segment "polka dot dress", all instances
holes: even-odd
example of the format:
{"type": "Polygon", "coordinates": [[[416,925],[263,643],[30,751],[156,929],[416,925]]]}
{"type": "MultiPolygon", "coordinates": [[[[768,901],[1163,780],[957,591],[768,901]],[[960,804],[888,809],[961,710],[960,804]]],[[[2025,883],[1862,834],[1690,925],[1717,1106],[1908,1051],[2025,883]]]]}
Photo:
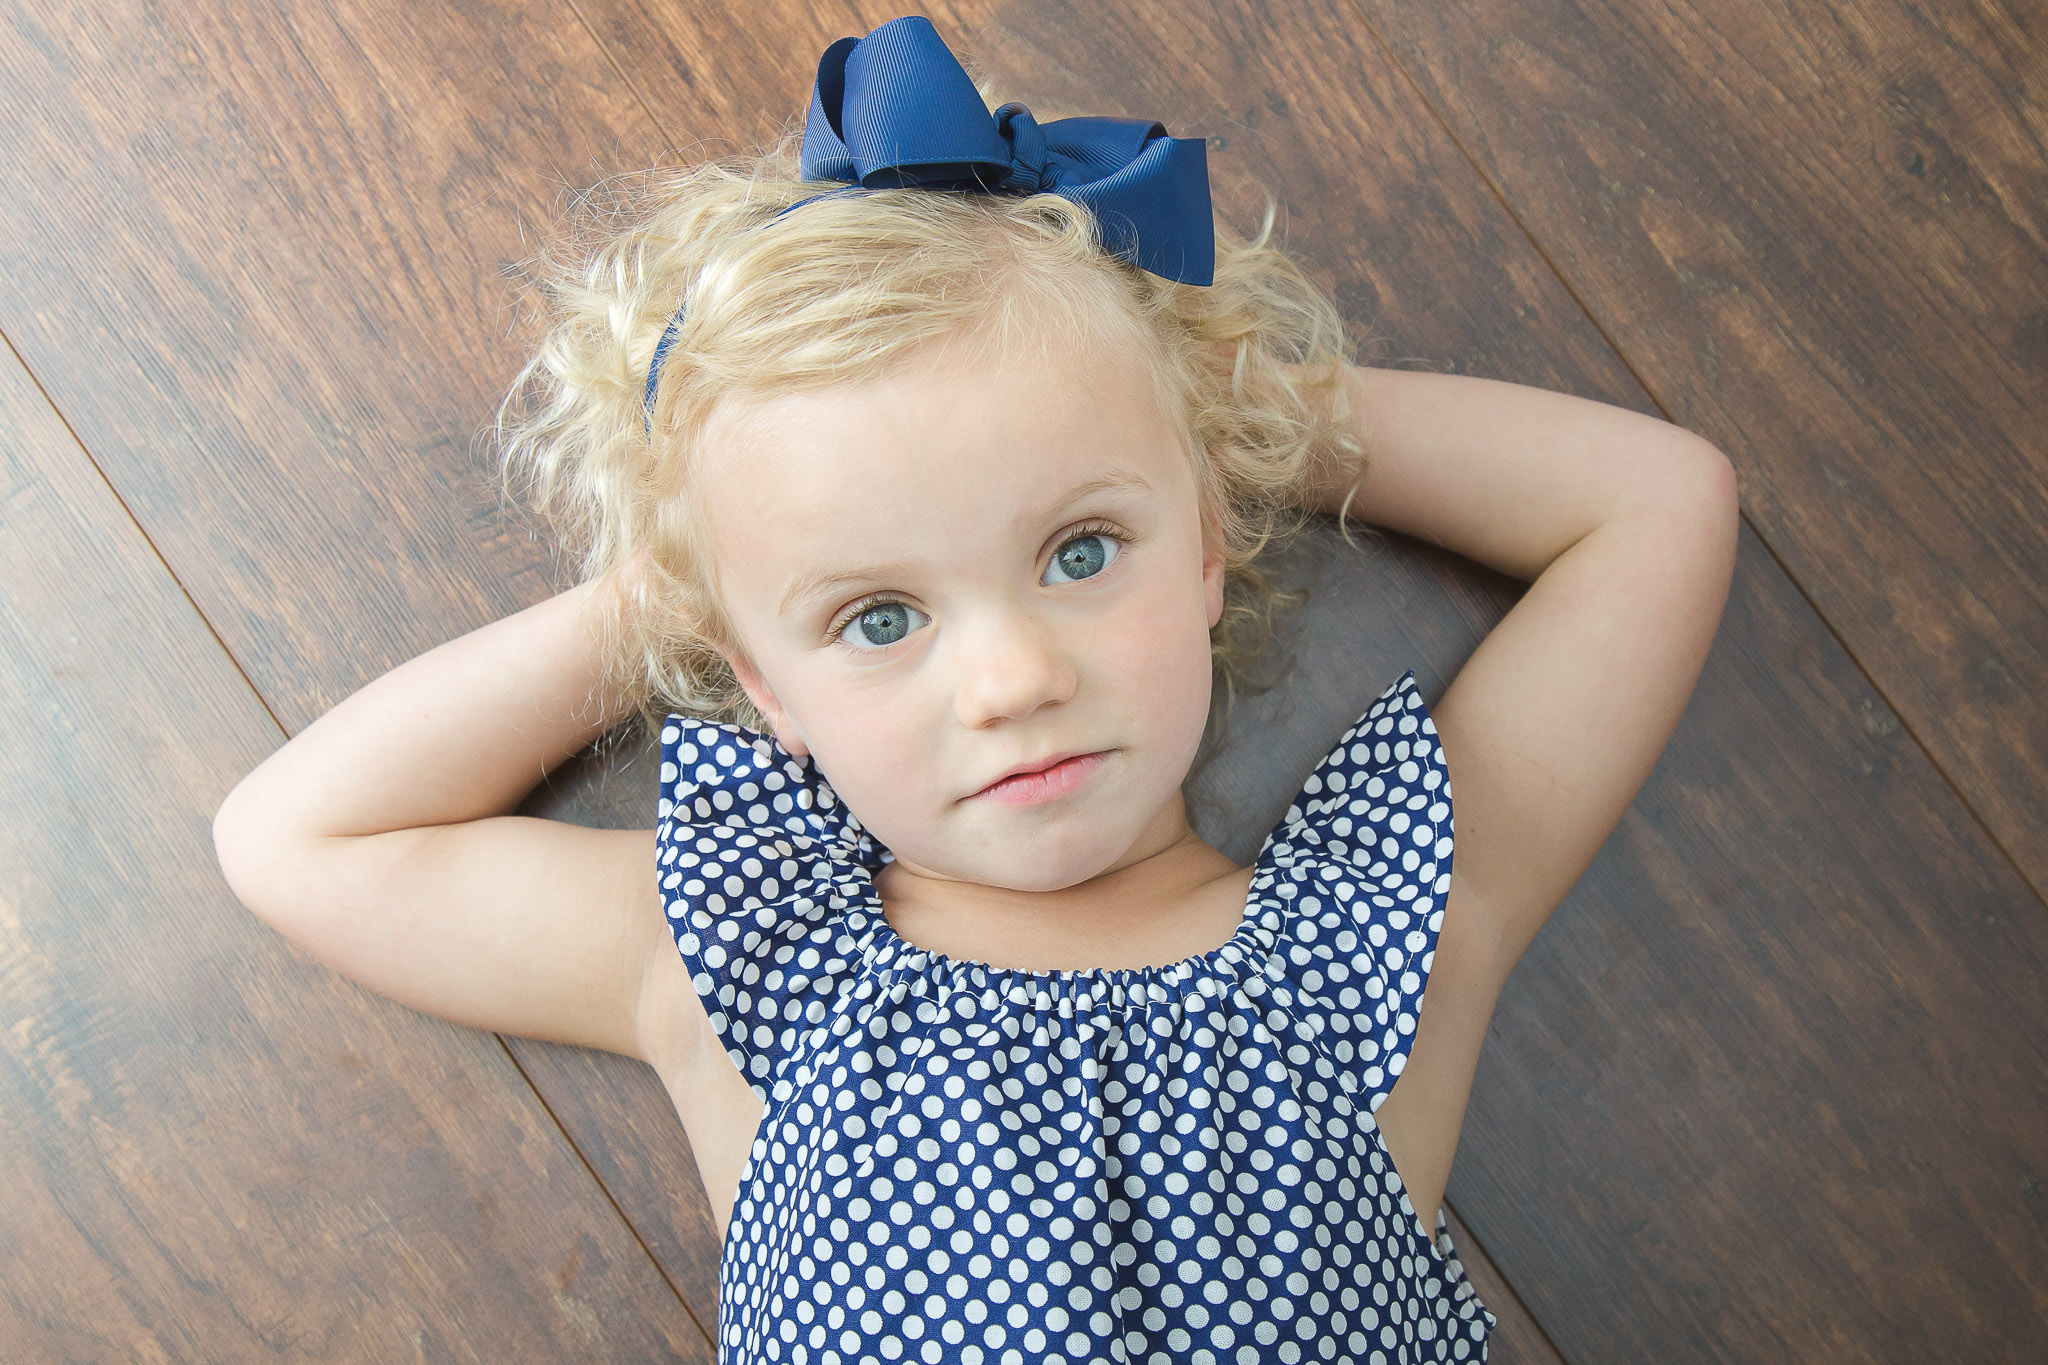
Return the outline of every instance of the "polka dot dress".
{"type": "Polygon", "coordinates": [[[961,1362],[965,1365],[1482,1361],[1495,1318],[1474,1295],[1440,1214],[1427,1238],[1372,1118],[1404,1067],[1440,929],[1453,849],[1451,793],[1436,731],[1409,671],[1387,688],[1317,767],[1261,848],[1241,925],[1222,948],[1166,966],[1031,972],[948,958],[901,940],[887,924],[872,876],[891,859],[816,771],[764,733],[672,715],[663,729],[658,882],[671,927],[714,1028],[767,1111],[747,1158],[720,1266],[719,1363],[961,1362]]]}

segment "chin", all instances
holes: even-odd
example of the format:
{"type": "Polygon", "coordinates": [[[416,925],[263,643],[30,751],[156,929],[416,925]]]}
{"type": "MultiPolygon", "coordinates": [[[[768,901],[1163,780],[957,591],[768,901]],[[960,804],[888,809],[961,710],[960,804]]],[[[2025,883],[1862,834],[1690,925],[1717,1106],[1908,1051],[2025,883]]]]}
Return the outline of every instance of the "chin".
{"type": "Polygon", "coordinates": [[[988,875],[975,878],[989,885],[1022,892],[1046,893],[1062,891],[1087,882],[1107,872],[1130,847],[1136,834],[1112,841],[1114,848],[1103,843],[1100,826],[1088,831],[1088,837],[1073,847],[1045,847],[1059,842],[1049,838],[1019,850],[1014,857],[1004,860],[1004,866],[985,869],[988,875]]]}
{"type": "Polygon", "coordinates": [[[1069,875],[1047,874],[1042,867],[1028,874],[990,879],[981,879],[985,885],[1028,894],[1043,894],[1061,892],[1086,883],[1107,867],[1106,863],[1099,867],[1069,875]]]}

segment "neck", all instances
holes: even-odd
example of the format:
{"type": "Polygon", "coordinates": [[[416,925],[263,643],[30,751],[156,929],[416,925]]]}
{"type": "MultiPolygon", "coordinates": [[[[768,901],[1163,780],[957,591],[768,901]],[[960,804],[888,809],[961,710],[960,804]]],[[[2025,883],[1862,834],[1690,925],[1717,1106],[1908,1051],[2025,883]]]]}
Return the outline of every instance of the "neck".
{"type": "MultiPolygon", "coordinates": [[[[891,928],[907,942],[946,956],[1006,965],[1029,961],[1037,970],[1104,965],[1092,959],[1141,942],[1154,943],[1188,918],[1191,909],[1229,891],[1206,919],[1234,918],[1231,901],[1242,896],[1243,870],[1199,837],[1188,823],[1178,792],[1160,822],[1114,867],[1075,885],[1050,891],[1026,891],[951,878],[897,858],[877,872],[874,881],[891,928]],[[1035,966],[1049,958],[1060,959],[1051,966],[1035,966]]],[[[1191,955],[1169,951],[1167,958],[1191,955]]]]}

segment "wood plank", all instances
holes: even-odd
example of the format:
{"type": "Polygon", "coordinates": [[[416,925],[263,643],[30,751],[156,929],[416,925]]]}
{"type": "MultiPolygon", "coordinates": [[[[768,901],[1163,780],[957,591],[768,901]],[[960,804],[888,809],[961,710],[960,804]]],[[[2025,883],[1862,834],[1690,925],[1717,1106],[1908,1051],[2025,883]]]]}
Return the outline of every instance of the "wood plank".
{"type": "Polygon", "coordinates": [[[279,730],[11,351],[0,349],[0,679],[12,703],[0,712],[0,867],[0,1214],[0,1336],[9,1362],[106,1360],[403,1359],[710,1360],[709,1345],[492,1036],[447,1026],[373,997],[297,956],[242,909],[220,883],[207,826],[225,790],[279,741],[279,730]]]}
{"type": "Polygon", "coordinates": [[[18,172],[0,198],[0,323],[287,729],[294,733],[365,681],[448,637],[546,597],[553,590],[548,555],[500,506],[477,441],[525,354],[509,267],[527,257],[567,189],[655,156],[653,126],[570,8],[535,0],[418,4],[379,0],[312,6],[241,0],[170,6],[118,0],[88,11],[15,3],[1,9],[0,106],[18,172]]]}
{"type": "Polygon", "coordinates": [[[1488,1342],[1487,1365],[1563,1365],[1560,1357],[1506,1280],[1486,1255],[1478,1239],[1452,1209],[1447,1209],[1451,1237],[1476,1293],[1500,1321],[1488,1342]]]}
{"type": "Polygon", "coordinates": [[[1375,36],[1382,38],[1676,420],[1711,437],[1736,460],[1754,524],[2037,891],[2048,892],[2048,588],[2048,212],[2048,161],[2038,22],[2007,6],[1944,0],[1843,0],[1824,6],[1689,0],[1654,6],[1586,0],[1423,6],[1355,0],[1375,36]]]}
{"type": "MultiPolygon", "coordinates": [[[[545,4],[276,6],[253,0],[168,8],[135,2],[89,14],[9,5],[0,50],[0,101],[19,173],[0,199],[0,316],[286,728],[294,730],[379,672],[428,646],[551,592],[548,556],[499,509],[471,440],[523,355],[511,332],[506,266],[525,255],[560,191],[603,168],[652,158],[651,124],[571,10],[545,4]]],[[[455,1291],[511,1253],[476,1253],[506,1210],[487,1189],[507,1148],[553,1172],[566,1146],[497,1040],[464,1034],[421,1056],[418,1085],[390,1095],[363,1082],[364,1057],[413,1055],[359,1018],[361,995],[329,979],[331,1056],[350,1079],[346,1133],[390,1129],[413,1148],[408,1177],[482,1189],[474,1217],[406,1193],[393,1212],[414,1239],[403,1266],[359,1277],[391,1304],[365,1313],[355,1291],[296,1313],[291,1336],[355,1340],[328,1316],[362,1314],[364,1332],[423,1313],[420,1344],[462,1354],[502,1329],[520,1350],[578,1359],[622,1341],[626,1357],[704,1356],[705,1332],[668,1290],[635,1301],[618,1289],[651,1269],[574,1156],[552,1189],[530,1174],[505,1183],[524,1223],[591,1222],[531,1291],[573,1319],[588,1296],[620,1321],[547,1350],[550,1330],[509,1309],[488,1332],[444,1311],[455,1291]]],[[[232,751],[200,799],[211,803],[276,741],[232,751]]],[[[265,1075],[290,1110],[329,1111],[319,1094],[295,1095],[281,1061],[265,1075]]],[[[323,1239],[275,1259],[285,1265],[355,1254],[349,1239],[323,1239]]],[[[137,1200],[136,1223],[147,1230],[182,1206],[137,1200]]],[[[207,856],[193,875],[231,907],[207,856]]],[[[359,1163],[343,1155],[327,1178],[348,1189],[359,1163]]],[[[265,1212],[289,1230],[322,1211],[265,1212]]],[[[173,1287],[158,1308],[185,1311],[173,1287]]],[[[382,1339],[358,1358],[389,1358],[382,1339]]]]}
{"type": "MultiPolygon", "coordinates": [[[[554,138],[577,170],[646,135],[624,89],[548,12],[412,9],[359,4],[297,29],[247,8],[174,18],[202,35],[93,32],[91,100],[69,91],[80,34],[0,49],[1,88],[37,173],[2,206],[0,320],[22,318],[114,471],[290,726],[423,645],[545,592],[539,557],[497,512],[474,502],[462,451],[517,354],[502,332],[496,263],[522,251],[512,224],[539,213],[554,138]],[[234,25],[250,30],[248,61],[202,97],[181,95],[180,50],[219,51],[234,25]],[[462,187],[498,194],[475,246],[462,187]],[[355,110],[423,105],[417,130],[355,110]],[[279,128],[244,129],[233,112],[276,105],[279,128]],[[413,275],[434,308],[382,282],[413,275]],[[324,208],[313,224],[263,196],[324,208]],[[252,526],[274,527],[271,544],[245,548],[252,526]]],[[[1880,701],[1847,685],[1782,695],[1781,670],[1847,665],[1750,541],[1743,590],[1778,605],[1723,641],[1715,716],[1773,715],[1775,755],[1721,754],[1712,732],[1659,769],[1691,803],[1642,804],[1560,918],[1633,933],[1643,904],[1670,904],[1677,925],[1732,924],[1700,986],[1669,1004],[1669,974],[1691,971],[1698,942],[1649,939],[1619,984],[1605,955],[1546,957],[1555,929],[1512,983],[1488,1062],[1531,1039],[1606,1058],[1612,1029],[1646,1040],[1617,1080],[1534,1088],[1483,1069],[1453,1198],[1547,1329],[1630,1305],[1622,1332],[1715,1357],[1773,1339],[1751,1321],[1776,1303],[1754,1287],[1772,1273],[1808,1344],[1880,1291],[1893,1314],[1979,1315],[1978,1343],[2010,1327],[2043,1277],[2023,1223],[2042,1154],[2022,1122],[2039,1119],[2038,1092],[1976,1062],[1991,1037],[2023,1064],[2040,1020],[2002,995],[2039,982],[2037,943],[1969,943],[2000,976],[1975,1028],[1908,1039],[1888,1072],[1862,1062],[1812,1079],[1812,1104],[1844,1115],[1809,1148],[1813,1108],[1786,1113],[1776,1077],[1753,1065],[1731,1077],[1708,1026],[1723,1025],[1797,1056],[1850,1056],[1894,1019],[1974,988],[1945,955],[1925,964],[1905,949],[1948,936],[1923,917],[1955,904],[2009,917],[2010,891],[1966,822],[1947,828],[1940,782],[1923,763],[1842,750],[1841,715],[1907,744],[1880,701]],[[1927,899],[1868,930],[1836,899],[1807,905],[1790,882],[1741,904],[1732,879],[1753,866],[1831,868],[1848,858],[1862,886],[1919,888],[1927,899]],[[1912,1249],[1843,1271],[1836,1236],[1866,1235],[1898,1207],[1922,1213],[1950,1287],[1912,1249]],[[1730,1153],[1704,1193],[1695,1174],[1581,1159],[1720,1137],[1730,1153]],[[1701,822],[1703,773],[1746,791],[1759,820],[1792,814],[1782,828],[1701,822]],[[1839,1218],[1811,1193],[1844,1169],[1879,1173],[1896,1188],[1839,1218]],[[1856,1008],[1782,1014],[1816,969],[1781,955],[1797,946],[1856,1008]],[[1872,1115],[1926,1136],[1907,1156],[1888,1156],[1872,1115]],[[1624,1230],[1604,1215],[1619,1197],[1657,1204],[1655,1219],[1624,1230]],[[1688,1312],[1747,1321],[1749,1334],[1687,1336],[1688,1312]],[[2005,1201],[1983,1246],[1958,1234],[1996,1190],[2005,1201]],[[1988,1106],[1998,1127],[1945,1130],[1926,1116],[1988,1106]],[[1598,1016],[1568,1007],[1585,979],[1616,991],[1598,1016]],[[1808,792],[1836,819],[1896,833],[1892,842],[1814,822],[1808,792]],[[1715,1067],[1723,1104],[1704,1106],[1684,1080],[1715,1067]],[[1771,1208],[1770,1225],[1725,1232],[1730,1209],[1771,1208]],[[1922,867],[1961,873],[1951,887],[1930,886],[1922,867]],[[1862,970],[1893,992],[1856,997],[1862,970]],[[1718,1283],[1724,1260],[1747,1278],[1718,1283]]],[[[1001,11],[973,31],[988,64],[1027,101],[1074,97],[1070,113],[1143,108],[1183,131],[1218,135],[1219,199],[1245,215],[1255,172],[1287,197],[1291,241],[1389,358],[1409,356],[1649,408],[1616,359],[1356,26],[1287,5],[1246,13],[1036,5],[1001,11]],[[1135,71],[1131,52],[1170,54],[1135,71]]],[[[1330,578],[1348,612],[1305,618],[1305,667],[1287,693],[1313,714],[1243,720],[1209,780],[1237,813],[1212,838],[1259,827],[1259,790],[1291,791],[1299,763],[1359,709],[1360,681],[1426,662],[1439,686],[1505,604],[1498,584],[1399,547],[1367,580],[1330,578]]],[[[612,50],[681,144],[728,128],[691,112],[712,97],[793,112],[821,44],[795,46],[811,11],[784,4],[724,17],[662,9],[661,25],[705,24],[680,84],[662,48],[612,50]],[[777,34],[760,66],[734,72],[720,34],[777,34]]],[[[633,1169],[636,1135],[590,1153],[601,1171],[633,1169]]],[[[681,1200],[682,1181],[655,1181],[635,1201],[681,1200]]],[[[672,1115],[636,1108],[648,1135],[675,1130],[672,1115]]],[[[827,29],[826,40],[894,16],[878,11],[827,29]]],[[[643,1231],[659,1215],[622,1198],[643,1231]]],[[[578,1101],[542,1083],[560,1113],[578,1101]]]]}
{"type": "MultiPolygon", "coordinates": [[[[2027,1361],[2048,1337],[2048,1240],[2039,1188],[2048,1139],[2048,1047],[2041,1025],[2048,933],[2027,889],[1752,535],[1745,533],[1724,631],[1678,732],[1623,825],[1516,971],[1489,1034],[1452,1190],[1460,1209],[1563,1357],[1574,1360],[2027,1361]]],[[[1429,600],[1404,580],[1379,590],[1429,600]]]]}

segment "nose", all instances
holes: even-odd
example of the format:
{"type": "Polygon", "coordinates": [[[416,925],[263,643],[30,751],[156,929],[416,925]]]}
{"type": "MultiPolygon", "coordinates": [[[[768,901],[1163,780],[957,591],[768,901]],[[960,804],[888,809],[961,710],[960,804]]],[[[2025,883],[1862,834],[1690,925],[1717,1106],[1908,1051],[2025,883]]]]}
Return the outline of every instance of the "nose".
{"type": "Polygon", "coordinates": [[[969,631],[953,633],[956,706],[961,723],[970,728],[983,728],[996,721],[1024,719],[1045,705],[1068,701],[1074,694],[1079,677],[1073,661],[1052,627],[1027,611],[1001,611],[986,613],[969,631]]]}

